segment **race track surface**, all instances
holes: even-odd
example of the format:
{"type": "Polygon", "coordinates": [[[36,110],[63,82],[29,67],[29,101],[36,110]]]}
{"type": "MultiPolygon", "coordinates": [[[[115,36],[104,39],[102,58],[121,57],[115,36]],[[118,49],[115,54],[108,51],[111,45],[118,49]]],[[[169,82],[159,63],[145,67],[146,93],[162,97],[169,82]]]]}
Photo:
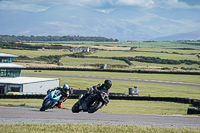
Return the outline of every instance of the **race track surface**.
{"type": "Polygon", "coordinates": [[[149,126],[164,127],[183,127],[196,128],[200,128],[200,117],[196,116],[170,116],[148,115],[130,115],[120,114],[102,113],[98,112],[91,114],[84,112],[76,113],[72,113],[71,110],[63,109],[50,109],[48,110],[43,112],[39,111],[39,108],[25,107],[16,107],[4,106],[0,106],[0,123],[19,124],[58,124],[71,123],[92,124],[103,124],[124,125],[149,126]]]}

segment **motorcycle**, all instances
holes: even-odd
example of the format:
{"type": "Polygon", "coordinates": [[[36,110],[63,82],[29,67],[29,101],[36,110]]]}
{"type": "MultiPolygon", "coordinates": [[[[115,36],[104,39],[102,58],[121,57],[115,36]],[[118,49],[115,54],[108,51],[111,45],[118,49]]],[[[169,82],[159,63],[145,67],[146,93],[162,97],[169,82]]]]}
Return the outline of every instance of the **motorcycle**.
{"type": "Polygon", "coordinates": [[[97,92],[93,94],[89,94],[89,95],[86,99],[82,100],[81,99],[83,95],[81,95],[79,96],[79,100],[73,105],[72,110],[73,113],[79,113],[81,111],[91,113],[97,112],[96,111],[109,103],[109,99],[108,94],[102,91],[99,92],[97,92]]]}
{"type": "Polygon", "coordinates": [[[60,101],[60,97],[62,96],[60,91],[59,90],[55,90],[51,92],[44,98],[42,105],[40,109],[40,111],[44,111],[48,109],[53,108],[56,104],[59,99],[60,101]]]}

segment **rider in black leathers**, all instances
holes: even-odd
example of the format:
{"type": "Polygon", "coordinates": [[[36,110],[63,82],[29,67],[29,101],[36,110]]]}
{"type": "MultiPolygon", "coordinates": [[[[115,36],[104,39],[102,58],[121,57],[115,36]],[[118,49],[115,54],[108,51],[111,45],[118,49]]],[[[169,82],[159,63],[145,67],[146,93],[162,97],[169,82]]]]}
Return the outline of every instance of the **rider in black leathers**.
{"type": "MultiPolygon", "coordinates": [[[[111,80],[106,80],[105,79],[104,84],[99,84],[95,86],[93,86],[93,92],[98,92],[102,91],[108,94],[108,96],[110,92],[109,89],[111,88],[112,84],[111,80]]],[[[81,102],[85,100],[90,94],[91,93],[87,93],[83,95],[83,96],[79,101],[81,102]]]]}

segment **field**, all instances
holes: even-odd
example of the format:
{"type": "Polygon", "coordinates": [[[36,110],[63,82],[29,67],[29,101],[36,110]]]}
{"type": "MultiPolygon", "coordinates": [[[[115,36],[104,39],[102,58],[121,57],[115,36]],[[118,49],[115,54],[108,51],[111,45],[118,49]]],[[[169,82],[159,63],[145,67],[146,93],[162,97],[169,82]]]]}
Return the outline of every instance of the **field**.
{"type": "Polygon", "coordinates": [[[3,53],[15,55],[20,56],[20,55],[24,56],[25,55],[32,58],[42,56],[55,55],[59,55],[68,54],[68,53],[72,54],[74,52],[70,52],[67,50],[47,50],[43,51],[40,49],[36,51],[26,50],[22,50],[6,49],[0,49],[0,52],[3,53]]]}
{"type": "Polygon", "coordinates": [[[139,56],[154,57],[158,57],[162,59],[166,59],[181,60],[179,59],[186,60],[184,59],[189,60],[198,60],[198,58],[194,55],[187,55],[175,54],[161,53],[145,52],[135,52],[119,51],[100,51],[96,52],[92,54],[88,55],[89,56],[107,57],[132,57],[139,56]]]}
{"type": "MultiPolygon", "coordinates": [[[[37,58],[41,56],[45,56],[46,58],[57,55],[62,56],[60,59],[55,59],[59,61],[60,66],[56,65],[59,63],[50,64],[51,67],[79,67],[77,68],[83,67],[99,69],[99,64],[108,64],[108,69],[114,69],[137,70],[145,70],[162,71],[163,68],[166,71],[200,71],[199,64],[196,63],[192,64],[188,64],[184,63],[180,64],[163,64],[142,62],[134,61],[129,61],[133,64],[131,65],[126,62],[122,60],[106,59],[104,58],[113,57],[134,57],[138,56],[149,57],[153,57],[168,60],[176,61],[183,60],[187,60],[194,61],[198,62],[197,54],[199,53],[200,45],[198,45],[198,42],[94,42],[90,41],[84,42],[67,42],[43,42],[25,43],[33,46],[37,45],[41,47],[45,45],[49,46],[58,45],[72,47],[89,47],[91,52],[86,54],[84,58],[69,56],[63,56],[66,55],[71,55],[75,54],[68,49],[49,49],[41,50],[43,49],[33,50],[28,50],[6,49],[0,49],[2,53],[12,54],[20,56],[27,56],[33,60],[19,60],[15,63],[29,67],[38,67],[42,64],[48,63],[47,60],[34,61],[33,58],[37,58]],[[94,58],[99,57],[101,58],[94,58]]],[[[45,65],[46,68],[49,65],[45,65]]]]}
{"type": "MultiPolygon", "coordinates": [[[[86,41],[48,41],[50,42],[46,41],[42,43],[57,44],[64,44],[66,45],[71,44],[87,46],[107,46],[124,47],[132,47],[149,48],[165,48],[169,49],[186,48],[196,49],[200,49],[199,42],[192,42],[182,41],[166,42],[102,42],[86,41]]],[[[40,41],[39,43],[41,43],[40,41]]]]}
{"type": "Polygon", "coordinates": [[[166,53],[173,54],[177,53],[182,54],[191,54],[195,55],[195,54],[199,53],[199,50],[194,50],[196,49],[192,50],[188,50],[178,49],[174,49],[160,48],[136,48],[136,51],[139,51],[137,52],[142,51],[151,52],[166,53]]]}
{"type": "Polygon", "coordinates": [[[105,64],[120,65],[127,65],[125,62],[117,60],[102,59],[88,58],[78,58],[68,57],[64,57],[59,61],[65,66],[81,66],[89,64],[105,64]]]}

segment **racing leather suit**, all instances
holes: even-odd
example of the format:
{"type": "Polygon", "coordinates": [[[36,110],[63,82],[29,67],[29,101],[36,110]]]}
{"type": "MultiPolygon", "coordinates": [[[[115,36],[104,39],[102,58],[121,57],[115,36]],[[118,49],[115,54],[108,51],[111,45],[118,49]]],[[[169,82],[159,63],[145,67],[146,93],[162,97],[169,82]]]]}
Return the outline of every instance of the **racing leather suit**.
{"type": "Polygon", "coordinates": [[[56,105],[57,107],[61,108],[61,103],[66,101],[69,95],[69,91],[66,92],[62,89],[64,88],[58,87],[57,88],[51,89],[50,88],[47,92],[47,94],[51,93],[51,91],[55,90],[59,90],[60,91],[62,96],[61,95],[60,100],[59,99],[56,105]]]}

